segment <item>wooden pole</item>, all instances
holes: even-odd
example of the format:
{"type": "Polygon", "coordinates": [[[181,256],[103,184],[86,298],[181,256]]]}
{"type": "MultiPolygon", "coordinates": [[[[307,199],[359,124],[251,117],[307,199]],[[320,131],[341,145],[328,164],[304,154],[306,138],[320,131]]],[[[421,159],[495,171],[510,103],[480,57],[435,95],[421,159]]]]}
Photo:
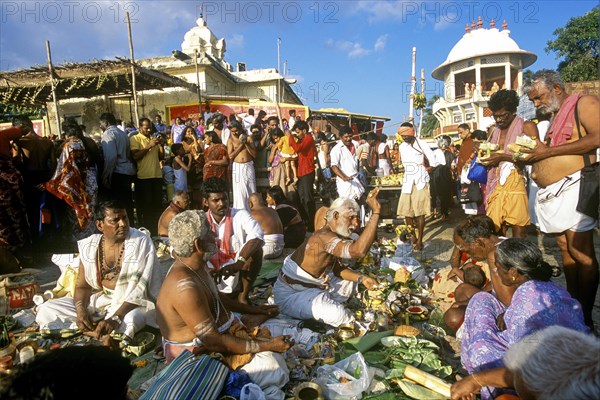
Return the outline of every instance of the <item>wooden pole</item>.
{"type": "MultiPolygon", "coordinates": [[[[56,116],[57,122],[59,139],[63,137],[62,129],[61,128],[60,113],[58,101],[55,88],[53,72],[53,67],[52,63],[51,54],[50,44],[48,40],[46,40],[47,57],[49,70],[50,79],[52,96],[53,96],[53,101],[56,111],[56,116]]],[[[49,116],[48,119],[49,121],[49,116]]]]}
{"type": "MultiPolygon", "coordinates": [[[[423,120],[425,109],[421,109],[420,112],[419,124],[418,129],[418,133],[417,137],[421,138],[421,131],[423,120]]],[[[421,79],[420,77],[421,83],[421,94],[423,94],[424,96],[425,90],[425,79],[424,68],[422,68],[421,71],[421,79]]]]}
{"type": "Polygon", "coordinates": [[[130,52],[131,72],[132,76],[132,87],[134,106],[134,111],[135,117],[134,126],[139,126],[138,102],[136,85],[135,64],[134,51],[132,38],[130,17],[129,12],[126,12],[126,19],[127,23],[129,44],[130,52]]]}

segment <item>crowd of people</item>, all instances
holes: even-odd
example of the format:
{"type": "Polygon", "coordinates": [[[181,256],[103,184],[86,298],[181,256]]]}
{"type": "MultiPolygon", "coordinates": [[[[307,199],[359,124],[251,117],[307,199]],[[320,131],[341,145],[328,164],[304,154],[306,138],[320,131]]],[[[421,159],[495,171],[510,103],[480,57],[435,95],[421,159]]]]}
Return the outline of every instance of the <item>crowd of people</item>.
{"type": "MultiPolygon", "coordinates": [[[[600,137],[598,97],[568,95],[556,72],[543,70],[531,76],[524,89],[540,113],[552,115],[546,138],[539,134],[539,125],[516,116],[518,98],[515,91],[499,90],[490,97],[489,106],[496,123],[489,133],[459,125],[460,147],[444,136],[433,151],[408,122],[397,128],[401,143],[390,148],[385,138],[370,132],[360,144],[350,126],[341,127],[337,135],[309,124],[290,110],[289,125],[261,111],[226,117],[218,112],[191,124],[177,118],[169,129],[160,118],[139,120],[139,131],[124,132],[111,112],[98,116],[102,135],[99,143],[86,136],[73,118],[63,122],[64,139],[58,145],[36,135],[28,118],[16,118],[11,129],[0,131],[0,238],[6,266],[36,245],[48,222],[66,229],[77,242],[80,264],[74,296],[49,300],[40,306],[35,319],[42,329],[80,329],[111,345],[116,332],[127,342],[147,324],[160,329],[167,364],[191,354],[223,353],[223,363],[233,370],[242,368],[270,399],[281,399],[290,374],[281,355],[293,344],[287,335],[272,336],[264,328],[278,313],[298,320],[316,320],[334,327],[354,323],[354,314],[343,305],[362,285],[371,290],[379,284],[376,279],[353,271],[351,261],[366,256],[376,238],[381,212],[378,187],[368,191],[367,176],[404,171],[396,214],[414,227],[414,249],[422,250],[426,218],[440,205],[440,216],[447,219],[454,195],[470,216],[456,227],[450,274],[464,282],[456,287],[455,303],[445,314],[445,322],[462,341],[462,364],[471,376],[453,385],[453,398],[471,398],[477,390],[486,399],[514,389],[541,399],[549,388],[532,383],[530,367],[542,375],[557,365],[525,364],[512,349],[525,339],[555,325],[569,330],[545,335],[549,338],[575,331],[586,337],[593,326],[592,311],[598,285],[598,268],[592,236],[598,222],[597,165],[596,154],[600,137]],[[531,207],[526,184],[527,164],[532,166],[528,177],[539,186],[533,207],[541,232],[555,235],[561,251],[567,290],[550,281],[554,272],[535,245],[524,238],[531,207]],[[251,305],[250,292],[265,259],[280,257],[285,246],[294,249],[285,259],[273,288],[274,305],[251,305]],[[164,279],[158,274],[158,259],[151,235],[169,245],[174,262],[164,279]],[[514,155],[508,148],[525,134],[537,144],[514,155]],[[270,185],[264,194],[257,191],[256,175],[268,165],[270,185]],[[496,144],[500,151],[484,154],[485,145],[496,144]],[[315,186],[324,206],[316,210],[315,186]],[[467,196],[469,187],[478,190],[479,198],[467,196]],[[485,169],[475,178],[477,163],[485,169]],[[504,238],[510,227],[512,238],[504,238]]],[[[560,387],[553,396],[570,395],[576,387],[560,387]]],[[[171,390],[182,389],[187,383],[176,381],[171,390]]]]}

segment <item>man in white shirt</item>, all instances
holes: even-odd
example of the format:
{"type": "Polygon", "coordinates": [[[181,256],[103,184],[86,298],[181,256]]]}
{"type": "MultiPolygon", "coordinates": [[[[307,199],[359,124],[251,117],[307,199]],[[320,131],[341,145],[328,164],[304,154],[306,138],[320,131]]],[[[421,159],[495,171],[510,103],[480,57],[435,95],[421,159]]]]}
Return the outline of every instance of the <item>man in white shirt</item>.
{"type": "Polygon", "coordinates": [[[404,168],[404,176],[402,185],[401,194],[398,204],[397,215],[405,218],[407,224],[416,228],[417,236],[415,239],[415,250],[420,251],[423,247],[423,235],[425,223],[425,216],[431,214],[431,203],[429,182],[430,178],[428,173],[424,165],[424,158],[426,157],[431,167],[436,167],[438,164],[434,156],[432,151],[426,143],[416,138],[413,126],[409,123],[403,123],[398,130],[398,134],[402,137],[403,141],[399,147],[400,159],[404,168]]]}
{"type": "MultiPolygon", "coordinates": [[[[243,127],[246,132],[250,133],[250,129],[255,123],[256,117],[255,119],[254,113],[254,109],[250,108],[248,111],[248,114],[242,117],[242,121],[243,127]]],[[[237,114],[240,116],[242,115],[237,114]]]]}
{"type": "Polygon", "coordinates": [[[341,139],[333,148],[330,153],[331,167],[332,172],[336,175],[336,184],[339,197],[342,197],[357,200],[361,197],[365,190],[358,177],[359,168],[357,154],[358,145],[352,140],[353,133],[350,127],[346,126],[340,130],[340,135],[341,139]]]}
{"type": "Polygon", "coordinates": [[[236,295],[238,301],[245,304],[249,303],[248,294],[262,266],[262,249],[264,242],[264,233],[258,222],[246,210],[230,209],[226,183],[221,179],[214,177],[203,182],[202,191],[204,206],[208,207],[207,218],[211,228],[216,237],[216,250],[207,263],[208,267],[214,271],[214,275],[218,278],[217,285],[220,292],[236,295]]]}
{"type": "Polygon", "coordinates": [[[289,129],[293,131],[294,130],[294,126],[296,122],[296,111],[294,110],[289,110],[289,129]]]}

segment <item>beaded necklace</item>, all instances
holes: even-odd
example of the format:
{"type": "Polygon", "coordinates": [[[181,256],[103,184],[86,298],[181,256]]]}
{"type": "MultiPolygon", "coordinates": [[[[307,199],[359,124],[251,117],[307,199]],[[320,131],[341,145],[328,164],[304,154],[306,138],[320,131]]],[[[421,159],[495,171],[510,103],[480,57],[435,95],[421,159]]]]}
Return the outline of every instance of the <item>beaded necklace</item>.
{"type": "Polygon", "coordinates": [[[98,260],[97,265],[99,266],[99,270],[101,279],[99,283],[103,280],[111,281],[116,279],[121,271],[123,254],[124,254],[124,242],[120,244],[120,249],[118,257],[112,267],[107,264],[106,258],[106,251],[104,237],[103,235],[100,240],[100,244],[98,247],[98,252],[97,256],[98,260]]]}

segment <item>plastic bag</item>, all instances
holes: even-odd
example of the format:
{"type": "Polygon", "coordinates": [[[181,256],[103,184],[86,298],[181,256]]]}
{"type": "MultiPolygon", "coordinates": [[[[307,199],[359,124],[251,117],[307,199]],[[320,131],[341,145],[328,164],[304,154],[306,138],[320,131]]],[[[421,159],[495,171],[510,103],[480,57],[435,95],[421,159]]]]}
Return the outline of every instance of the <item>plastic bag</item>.
{"type": "Polygon", "coordinates": [[[265,400],[266,398],[264,393],[261,388],[257,385],[253,383],[247,383],[242,389],[240,395],[240,400],[265,400]]]}
{"type": "Polygon", "coordinates": [[[325,365],[318,368],[316,381],[323,390],[326,399],[331,400],[347,400],[360,399],[362,393],[368,389],[372,378],[370,374],[363,356],[360,352],[353,355],[332,365],[325,365]]]}

